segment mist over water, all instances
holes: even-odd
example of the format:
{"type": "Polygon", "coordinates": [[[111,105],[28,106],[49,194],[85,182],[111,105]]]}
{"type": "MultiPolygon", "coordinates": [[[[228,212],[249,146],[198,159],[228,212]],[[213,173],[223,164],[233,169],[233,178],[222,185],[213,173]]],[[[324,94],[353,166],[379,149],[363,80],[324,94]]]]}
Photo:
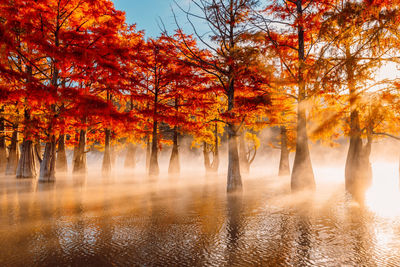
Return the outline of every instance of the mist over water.
{"type": "MultiPolygon", "coordinates": [[[[0,266],[276,266],[397,266],[400,260],[400,218],[397,156],[393,147],[386,144],[375,144],[372,162],[374,181],[363,203],[354,202],[344,189],[344,169],[345,147],[336,149],[330,154],[316,144],[311,147],[317,186],[315,194],[305,193],[291,194],[290,189],[290,177],[276,177],[279,151],[262,149],[249,175],[243,174],[244,190],[242,194],[226,195],[225,161],[221,163],[221,170],[217,176],[205,176],[200,153],[186,151],[181,156],[182,174],[178,176],[161,175],[157,178],[149,178],[144,172],[144,155],[138,155],[138,166],[135,172],[123,170],[123,155],[118,159],[112,177],[103,177],[100,170],[101,154],[88,154],[89,170],[87,176],[58,175],[55,183],[41,184],[34,180],[18,180],[13,177],[0,177],[0,266]]],[[[166,173],[168,161],[168,150],[160,155],[161,173],[166,173]]]]}

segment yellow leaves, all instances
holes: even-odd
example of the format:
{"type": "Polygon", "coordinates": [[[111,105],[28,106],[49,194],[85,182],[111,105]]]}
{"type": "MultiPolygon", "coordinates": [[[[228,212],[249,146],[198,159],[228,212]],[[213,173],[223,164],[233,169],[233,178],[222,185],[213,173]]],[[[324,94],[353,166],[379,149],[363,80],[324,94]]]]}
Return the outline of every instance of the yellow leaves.
{"type": "Polygon", "coordinates": [[[256,150],[260,147],[260,140],[257,136],[256,134],[250,132],[246,132],[245,136],[245,140],[248,142],[253,144],[256,150]]]}

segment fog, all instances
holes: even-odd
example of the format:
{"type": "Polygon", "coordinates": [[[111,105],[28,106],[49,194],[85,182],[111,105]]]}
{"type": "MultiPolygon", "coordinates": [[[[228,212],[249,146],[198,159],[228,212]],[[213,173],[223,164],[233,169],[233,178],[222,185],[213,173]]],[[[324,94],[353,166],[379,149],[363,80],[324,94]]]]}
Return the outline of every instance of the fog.
{"type": "Polygon", "coordinates": [[[160,177],[148,177],[145,168],[145,150],[137,150],[137,167],[133,170],[123,169],[125,153],[124,149],[120,149],[111,176],[101,175],[102,152],[88,152],[88,171],[86,175],[72,175],[71,168],[72,151],[68,152],[69,174],[58,174],[55,183],[39,183],[35,180],[10,177],[2,177],[0,181],[0,241],[8,246],[0,247],[0,263],[4,266],[18,266],[33,263],[38,266],[71,265],[99,266],[110,265],[201,265],[246,266],[251,265],[278,266],[322,266],[340,264],[356,266],[387,265],[395,264],[399,260],[396,255],[400,255],[400,231],[399,218],[398,153],[397,144],[387,140],[374,143],[372,153],[373,183],[367,192],[364,203],[355,201],[344,189],[344,168],[347,146],[345,142],[336,148],[325,147],[317,143],[310,145],[317,187],[315,193],[305,192],[291,193],[289,176],[277,177],[280,151],[262,143],[249,174],[243,174],[243,193],[226,194],[226,143],[221,146],[221,162],[218,174],[205,175],[201,148],[191,148],[191,139],[181,141],[180,151],[181,175],[171,176],[167,174],[170,148],[166,147],[160,153],[160,177]]]}

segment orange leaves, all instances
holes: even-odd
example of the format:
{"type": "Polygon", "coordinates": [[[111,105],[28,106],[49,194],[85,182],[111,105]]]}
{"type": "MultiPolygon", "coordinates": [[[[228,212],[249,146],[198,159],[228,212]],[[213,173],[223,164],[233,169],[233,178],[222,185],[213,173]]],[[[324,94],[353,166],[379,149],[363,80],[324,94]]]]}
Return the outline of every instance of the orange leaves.
{"type": "Polygon", "coordinates": [[[8,84],[8,90],[2,90],[5,100],[25,103],[21,108],[18,104],[17,112],[28,107],[34,111],[30,123],[34,122],[39,126],[37,130],[46,130],[48,134],[54,133],[75,123],[74,118],[96,117],[98,119],[103,116],[107,120],[135,122],[133,118],[127,117],[108,102],[103,100],[98,94],[99,90],[107,87],[114,92],[119,91],[115,88],[120,85],[118,76],[121,72],[121,61],[124,49],[119,44],[119,32],[125,28],[124,13],[114,9],[112,2],[105,0],[98,1],[86,0],[63,0],[59,1],[47,0],[17,0],[0,2],[0,12],[2,19],[0,26],[0,46],[3,50],[0,59],[0,80],[8,84]]]}

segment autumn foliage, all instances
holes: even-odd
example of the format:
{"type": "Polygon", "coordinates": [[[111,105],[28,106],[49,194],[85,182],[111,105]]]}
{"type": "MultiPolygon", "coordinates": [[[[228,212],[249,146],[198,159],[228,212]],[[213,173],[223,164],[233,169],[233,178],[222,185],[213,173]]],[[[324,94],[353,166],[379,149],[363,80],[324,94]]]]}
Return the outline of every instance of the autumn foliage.
{"type": "Polygon", "coordinates": [[[188,10],[186,14],[193,27],[193,35],[185,33],[178,24],[175,33],[165,31],[157,38],[150,38],[125,21],[125,13],[116,9],[109,0],[3,0],[0,4],[0,171],[21,178],[39,177],[39,181],[54,181],[56,169],[64,173],[70,169],[81,174],[87,171],[86,156],[88,152],[104,151],[102,171],[108,175],[111,171],[118,151],[128,149],[125,167],[132,168],[136,165],[136,150],[143,148],[146,153],[146,169],[151,176],[159,173],[158,155],[160,150],[172,146],[168,173],[177,174],[180,170],[180,141],[182,137],[191,137],[193,147],[202,147],[206,172],[217,172],[220,161],[220,145],[228,142],[228,190],[241,189],[241,171],[248,172],[261,144],[265,143],[281,150],[280,175],[290,175],[289,152],[295,151],[292,179],[292,189],[315,188],[308,139],[331,146],[337,145],[336,140],[348,135],[350,140],[349,158],[346,167],[346,181],[354,185],[366,177],[353,177],[354,170],[370,168],[369,157],[372,139],[386,136],[397,137],[399,113],[399,83],[391,80],[378,81],[372,77],[383,64],[397,64],[398,31],[398,3],[394,1],[335,1],[329,0],[307,1],[267,1],[243,0],[194,1],[203,20],[213,34],[206,38],[196,30],[196,26],[190,19],[193,14],[188,10]],[[269,126],[276,135],[271,140],[260,140],[258,134],[269,126]],[[72,168],[67,168],[67,150],[73,150],[72,168]]]}

